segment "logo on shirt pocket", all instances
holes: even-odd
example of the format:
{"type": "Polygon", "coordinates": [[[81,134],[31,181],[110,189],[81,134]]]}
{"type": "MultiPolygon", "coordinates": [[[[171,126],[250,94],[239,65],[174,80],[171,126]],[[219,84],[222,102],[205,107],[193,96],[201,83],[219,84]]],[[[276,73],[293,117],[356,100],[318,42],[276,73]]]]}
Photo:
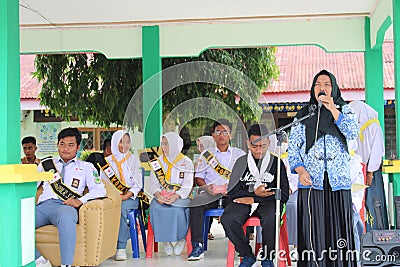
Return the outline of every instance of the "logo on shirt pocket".
{"type": "Polygon", "coordinates": [[[72,187],[77,188],[79,187],[80,180],[76,178],[73,178],[71,185],[72,187]]]}

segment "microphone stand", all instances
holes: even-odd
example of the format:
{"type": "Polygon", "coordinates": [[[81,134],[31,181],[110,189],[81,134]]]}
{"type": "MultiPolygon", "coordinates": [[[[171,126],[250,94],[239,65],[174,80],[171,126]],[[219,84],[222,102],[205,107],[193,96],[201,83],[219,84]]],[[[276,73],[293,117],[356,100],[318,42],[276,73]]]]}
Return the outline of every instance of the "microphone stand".
{"type": "Polygon", "coordinates": [[[279,128],[273,131],[272,132],[254,140],[250,143],[254,144],[266,138],[275,134],[277,138],[278,157],[277,176],[276,181],[277,179],[277,188],[275,191],[276,206],[275,221],[276,228],[275,229],[275,259],[278,267],[278,258],[280,254],[279,252],[280,228],[280,222],[281,212],[280,208],[281,198],[281,187],[280,183],[281,179],[281,145],[283,138],[284,130],[298,123],[315,115],[316,105],[310,105],[310,113],[301,118],[279,128]]]}

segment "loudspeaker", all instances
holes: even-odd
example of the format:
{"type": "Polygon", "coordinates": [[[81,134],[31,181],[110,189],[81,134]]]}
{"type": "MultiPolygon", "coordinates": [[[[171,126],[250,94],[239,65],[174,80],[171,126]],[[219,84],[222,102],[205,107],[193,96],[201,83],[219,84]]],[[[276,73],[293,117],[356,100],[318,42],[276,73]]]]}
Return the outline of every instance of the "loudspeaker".
{"type": "Polygon", "coordinates": [[[400,266],[400,230],[372,230],[362,236],[361,243],[361,258],[362,266],[400,266]]]}

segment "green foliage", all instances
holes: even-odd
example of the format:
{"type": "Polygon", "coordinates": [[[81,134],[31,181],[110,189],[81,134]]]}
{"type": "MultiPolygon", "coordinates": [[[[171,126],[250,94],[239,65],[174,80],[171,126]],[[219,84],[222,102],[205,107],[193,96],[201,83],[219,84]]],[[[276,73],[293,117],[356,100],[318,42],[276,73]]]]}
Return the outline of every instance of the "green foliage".
{"type": "MultiPolygon", "coordinates": [[[[49,107],[52,112],[63,119],[68,121],[70,116],[78,117],[81,122],[91,121],[99,126],[108,127],[113,123],[122,125],[126,108],[135,92],[142,85],[142,63],[140,59],[109,60],[100,54],[62,54],[60,55],[37,55],[35,62],[36,70],[34,74],[43,84],[40,96],[42,105],[49,107]]],[[[162,61],[163,69],[183,62],[200,61],[208,61],[222,63],[239,70],[252,79],[259,89],[258,93],[267,86],[271,79],[279,77],[279,70],[275,63],[275,48],[245,48],[243,49],[215,49],[207,50],[196,58],[167,58],[162,61]]],[[[184,85],[176,88],[163,97],[163,114],[167,114],[175,107],[186,100],[198,97],[207,97],[217,99],[222,101],[234,110],[238,110],[244,120],[254,120],[254,115],[243,100],[237,106],[235,102],[235,93],[215,85],[200,83],[184,85]]],[[[142,106],[134,107],[136,115],[142,117],[142,106]]]]}

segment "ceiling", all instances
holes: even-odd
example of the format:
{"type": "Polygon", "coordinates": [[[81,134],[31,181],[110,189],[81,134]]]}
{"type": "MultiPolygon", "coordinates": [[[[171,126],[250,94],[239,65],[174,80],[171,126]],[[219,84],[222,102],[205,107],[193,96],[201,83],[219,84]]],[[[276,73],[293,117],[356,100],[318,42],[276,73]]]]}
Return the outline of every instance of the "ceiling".
{"type": "Polygon", "coordinates": [[[331,1],[309,0],[255,0],[251,1],[227,0],[205,0],[201,1],[181,0],[149,0],[145,1],[127,0],[20,0],[21,53],[49,53],[92,51],[104,53],[108,58],[129,58],[142,56],[142,26],[159,25],[161,57],[192,56],[197,55],[207,48],[310,44],[319,45],[327,51],[365,51],[365,17],[371,20],[371,42],[373,47],[379,39],[390,40],[392,35],[390,27],[392,12],[392,0],[341,0],[331,1]]]}
{"type": "Polygon", "coordinates": [[[127,25],[139,26],[155,24],[159,25],[175,23],[220,23],[230,21],[260,21],[272,19],[279,20],[294,18],[359,17],[369,16],[374,13],[380,1],[376,0],[341,0],[331,1],[309,0],[255,0],[251,1],[227,0],[205,0],[201,1],[179,0],[150,0],[146,1],[128,0],[56,0],[20,0],[20,27],[51,27],[55,26],[68,27],[74,26],[95,27],[101,25],[106,25],[116,27],[127,25]]]}

